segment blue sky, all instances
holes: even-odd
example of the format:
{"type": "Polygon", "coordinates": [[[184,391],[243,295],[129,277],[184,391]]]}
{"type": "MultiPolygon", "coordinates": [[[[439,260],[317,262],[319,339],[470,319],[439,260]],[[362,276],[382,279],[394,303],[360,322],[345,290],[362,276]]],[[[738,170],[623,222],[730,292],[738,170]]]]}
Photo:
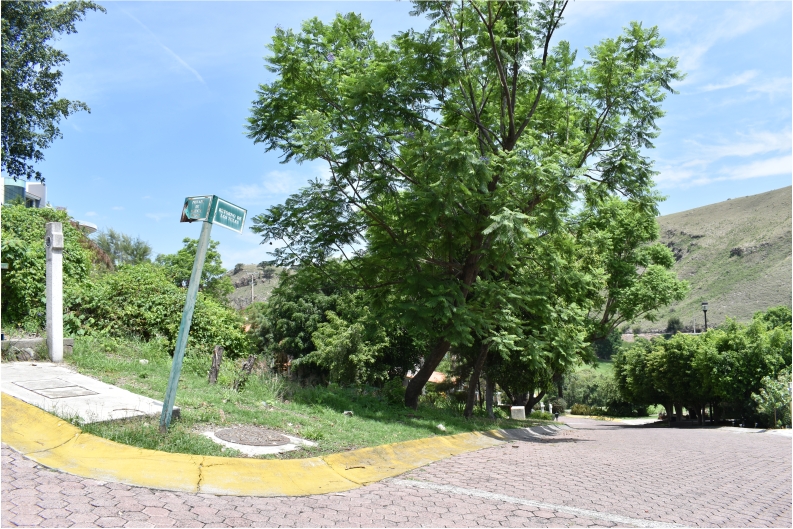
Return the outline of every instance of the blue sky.
{"type": "MultiPolygon", "coordinates": [[[[338,12],[356,11],[372,21],[377,37],[384,40],[402,29],[427,27],[424,18],[409,17],[410,2],[101,2],[108,14],[90,13],[73,35],[64,36],[57,45],[69,55],[59,94],[86,102],[93,112],[74,115],[60,124],[64,136],[45,152],[46,160],[38,166],[47,181],[49,202],[67,209],[76,218],[138,236],[152,244],[155,253],[175,253],[184,237],[198,237],[199,225],[178,223],[184,196],[216,194],[247,209],[250,217],[281,201],[323,171],[319,164],[281,165],[277,153],[266,153],[245,136],[245,124],[258,84],[273,80],[263,60],[276,25],[297,29],[303,20],[315,16],[328,21],[338,12]]],[[[687,78],[676,86],[681,94],[668,97],[653,157],[658,171],[657,188],[669,198],[660,207],[665,214],[791,185],[791,2],[600,2],[576,0],[569,6],[565,26],[556,34],[582,53],[603,38],[616,36],[632,19],[657,26],[668,42],[663,54],[678,56],[687,78]]],[[[267,259],[266,249],[247,228],[242,235],[215,226],[213,232],[227,268],[239,262],[254,263],[267,259]]]]}

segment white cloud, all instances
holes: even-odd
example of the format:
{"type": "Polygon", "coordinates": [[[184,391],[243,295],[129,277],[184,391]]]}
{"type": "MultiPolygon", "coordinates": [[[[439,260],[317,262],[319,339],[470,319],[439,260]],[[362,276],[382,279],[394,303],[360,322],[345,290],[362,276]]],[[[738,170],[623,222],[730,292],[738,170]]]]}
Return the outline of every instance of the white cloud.
{"type": "Polygon", "coordinates": [[[173,216],[173,214],[171,213],[147,213],[145,216],[154,220],[157,222],[165,218],[173,216]]]}
{"type": "Polygon", "coordinates": [[[99,215],[95,212],[93,211],[89,211],[84,215],[87,217],[95,217],[99,215]]]}
{"type": "Polygon", "coordinates": [[[731,181],[791,174],[792,161],[791,154],[791,130],[777,132],[762,131],[743,134],[737,141],[708,144],[689,142],[690,149],[679,161],[659,166],[660,175],[655,179],[661,188],[686,188],[721,181],[731,181]]]}
{"type": "Polygon", "coordinates": [[[124,210],[124,207],[119,206],[115,206],[111,208],[113,209],[111,210],[118,211],[124,210]]]}
{"type": "Polygon", "coordinates": [[[751,70],[738,74],[732,76],[723,82],[718,84],[709,84],[703,87],[702,91],[708,92],[718,90],[730,88],[737,86],[744,85],[756,77],[758,72],[754,70],[751,70]]]}
{"type": "Polygon", "coordinates": [[[325,163],[318,163],[310,167],[310,171],[298,173],[291,171],[282,171],[278,170],[272,171],[261,177],[258,182],[238,184],[232,187],[229,192],[233,200],[237,200],[245,204],[256,205],[269,204],[282,199],[287,195],[297,192],[301,188],[306,186],[309,180],[317,178],[326,182],[330,177],[330,171],[325,163]]]}
{"type": "Polygon", "coordinates": [[[787,155],[761,160],[742,165],[733,166],[727,170],[724,171],[723,175],[715,179],[717,180],[738,180],[790,174],[793,167],[793,156],[787,155]]]}
{"type": "MultiPolygon", "coordinates": [[[[679,67],[681,71],[689,73],[696,72],[700,67],[706,54],[717,44],[724,41],[730,41],[777,19],[783,11],[784,6],[772,6],[767,3],[763,5],[763,9],[758,9],[754,3],[747,3],[727,9],[719,19],[713,22],[704,19],[700,20],[698,30],[686,31],[694,37],[682,41],[673,48],[669,49],[669,54],[680,57],[679,67]]],[[[682,83],[693,83],[697,77],[692,76],[682,83]]],[[[664,30],[670,29],[675,30],[674,26],[668,28],[664,24],[664,30]]]]}
{"type": "Polygon", "coordinates": [[[776,78],[761,80],[751,85],[748,90],[750,92],[757,92],[772,95],[779,93],[785,94],[791,92],[791,78],[787,77],[778,77],[776,78]]]}

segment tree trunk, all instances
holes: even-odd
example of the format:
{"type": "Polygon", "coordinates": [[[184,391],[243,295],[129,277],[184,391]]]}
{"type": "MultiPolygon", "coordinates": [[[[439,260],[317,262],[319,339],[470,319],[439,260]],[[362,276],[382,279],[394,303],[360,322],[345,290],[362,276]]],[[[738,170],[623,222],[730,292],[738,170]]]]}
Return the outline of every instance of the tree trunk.
{"type": "Polygon", "coordinates": [[[489,349],[489,344],[482,343],[479,355],[474,366],[469,383],[469,389],[464,413],[464,417],[469,418],[472,416],[476,391],[481,371],[486,359],[489,349]]]}
{"type": "Polygon", "coordinates": [[[554,373],[553,376],[553,380],[555,383],[557,388],[558,398],[563,399],[563,375],[560,373],[554,373]]]}
{"type": "Polygon", "coordinates": [[[422,366],[408,384],[405,394],[405,406],[414,409],[418,409],[418,400],[424,387],[434,371],[450,348],[450,342],[445,339],[440,339],[431,354],[425,360],[422,366]]]}
{"type": "Polygon", "coordinates": [[[679,403],[673,403],[675,410],[675,415],[678,423],[682,422],[682,405],[679,403]]]}
{"type": "Polygon", "coordinates": [[[531,413],[534,406],[535,405],[542,400],[545,395],[545,391],[541,391],[537,396],[533,396],[533,389],[529,394],[529,396],[525,406],[525,414],[528,419],[531,413]]]}
{"type": "Polygon", "coordinates": [[[209,380],[208,380],[210,384],[216,384],[218,375],[222,360],[224,349],[221,345],[216,345],[213,352],[212,357],[212,364],[211,368],[209,372],[209,380]]]}
{"type": "Polygon", "coordinates": [[[486,378],[486,398],[485,396],[486,404],[486,411],[489,418],[493,419],[494,417],[493,407],[494,389],[495,385],[494,381],[487,377],[486,378]]]}

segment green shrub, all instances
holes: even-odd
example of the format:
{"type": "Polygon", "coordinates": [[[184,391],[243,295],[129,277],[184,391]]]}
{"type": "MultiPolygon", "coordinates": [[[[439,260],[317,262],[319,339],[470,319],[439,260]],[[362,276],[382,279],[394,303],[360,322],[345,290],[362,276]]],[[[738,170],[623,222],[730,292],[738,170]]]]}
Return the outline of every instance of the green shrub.
{"type": "MultiPolygon", "coordinates": [[[[115,337],[136,337],[144,341],[164,336],[173,352],[185,301],[186,291],[174,285],[161,267],[147,264],[122,266],[116,273],[105,274],[86,284],[69,300],[64,324],[67,332],[76,335],[103,335],[115,337]]],[[[213,345],[222,345],[228,357],[233,358],[246,355],[249,351],[249,340],[242,328],[242,321],[235,311],[199,293],[194,312],[189,336],[188,347],[196,347],[208,356],[213,345]]]]}
{"type": "Polygon", "coordinates": [[[666,330],[666,333],[671,334],[675,334],[683,331],[683,325],[679,317],[672,317],[668,319],[666,330]]]}
{"type": "Polygon", "coordinates": [[[584,404],[577,403],[572,405],[570,414],[575,415],[589,415],[589,411],[590,407],[584,404]]]}
{"type": "Polygon", "coordinates": [[[541,420],[553,420],[554,416],[550,413],[541,411],[533,411],[529,416],[529,418],[541,420]]]}
{"type": "Polygon", "coordinates": [[[45,324],[46,303],[45,290],[46,251],[44,245],[47,222],[60,222],[63,226],[64,240],[63,263],[64,293],[65,302],[73,298],[75,292],[88,278],[92,268],[92,253],[83,246],[86,237],[70,224],[70,218],[66,212],[47,208],[26,208],[22,205],[4,205],[0,210],[0,218],[3,261],[10,266],[2,272],[2,316],[5,329],[21,327],[30,332],[42,329],[45,324]]]}
{"type": "Polygon", "coordinates": [[[403,385],[402,380],[397,377],[386,382],[382,390],[382,393],[385,399],[391,404],[395,405],[404,403],[405,389],[403,385]]]}
{"type": "Polygon", "coordinates": [[[567,408],[567,403],[565,399],[561,398],[556,398],[550,403],[552,407],[552,412],[556,412],[563,413],[567,408]]]}

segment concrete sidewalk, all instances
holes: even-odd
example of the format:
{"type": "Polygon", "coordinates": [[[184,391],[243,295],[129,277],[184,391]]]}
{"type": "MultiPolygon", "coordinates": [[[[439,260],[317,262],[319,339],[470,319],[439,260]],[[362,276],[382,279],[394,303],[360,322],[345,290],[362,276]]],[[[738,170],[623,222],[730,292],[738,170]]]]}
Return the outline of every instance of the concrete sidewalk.
{"type": "MultiPolygon", "coordinates": [[[[78,373],[63,364],[43,362],[11,362],[2,364],[2,378],[0,385],[3,393],[63,418],[71,419],[76,418],[83,423],[101,422],[138,416],[159,415],[162,411],[163,403],[131,392],[78,373]]],[[[175,408],[173,414],[178,418],[178,408],[175,408]]]]}

